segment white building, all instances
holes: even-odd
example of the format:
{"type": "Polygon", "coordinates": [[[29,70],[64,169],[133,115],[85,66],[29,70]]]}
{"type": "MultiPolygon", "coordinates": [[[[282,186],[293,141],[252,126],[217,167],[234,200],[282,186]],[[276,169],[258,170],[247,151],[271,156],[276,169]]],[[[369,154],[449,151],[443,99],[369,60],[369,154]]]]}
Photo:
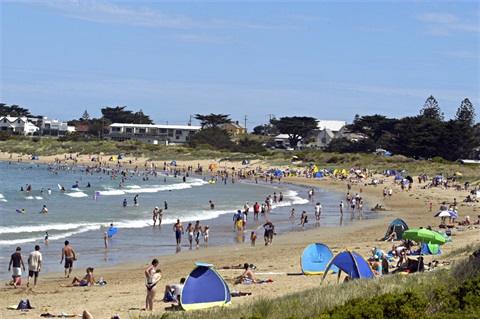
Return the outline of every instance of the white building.
{"type": "Polygon", "coordinates": [[[69,126],[68,127],[67,122],[62,122],[57,119],[48,119],[47,117],[43,117],[42,122],[40,129],[41,129],[41,134],[45,136],[63,136],[67,134],[69,132],[74,132],[75,128],[73,126],[69,126]]]}
{"type": "Polygon", "coordinates": [[[347,123],[345,121],[327,120],[318,120],[318,130],[316,130],[312,133],[315,138],[316,136],[316,142],[309,144],[322,149],[328,146],[331,140],[335,138],[339,138],[344,136],[347,132],[346,127],[347,123]]]}
{"type": "Polygon", "coordinates": [[[127,140],[140,141],[149,144],[162,144],[166,145],[173,144],[182,144],[190,141],[190,137],[201,129],[201,126],[191,126],[185,125],[181,126],[175,125],[163,125],[114,123],[109,126],[109,134],[105,137],[109,140],[116,141],[123,141],[127,140]]]}
{"type": "Polygon", "coordinates": [[[32,135],[39,131],[39,128],[32,123],[28,121],[27,117],[20,117],[0,116],[0,130],[3,131],[25,135],[25,136],[32,135]]]}

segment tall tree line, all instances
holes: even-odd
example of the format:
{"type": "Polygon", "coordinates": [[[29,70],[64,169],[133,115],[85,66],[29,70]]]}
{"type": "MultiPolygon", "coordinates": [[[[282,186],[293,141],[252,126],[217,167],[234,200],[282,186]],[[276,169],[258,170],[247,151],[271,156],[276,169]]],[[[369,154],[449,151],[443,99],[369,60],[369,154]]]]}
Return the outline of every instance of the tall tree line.
{"type": "Polygon", "coordinates": [[[329,146],[328,151],[348,152],[357,151],[363,146],[365,151],[374,151],[378,146],[394,153],[416,158],[430,158],[438,156],[451,161],[461,158],[467,158],[472,155],[473,149],[480,146],[480,123],[475,124],[475,110],[473,104],[467,98],[462,101],[453,119],[445,120],[444,115],[434,97],[430,96],[417,116],[410,116],[399,119],[388,118],[382,115],[355,116],[352,124],[348,127],[351,132],[362,134],[368,138],[357,142],[347,141],[343,139],[334,140],[329,146]]]}

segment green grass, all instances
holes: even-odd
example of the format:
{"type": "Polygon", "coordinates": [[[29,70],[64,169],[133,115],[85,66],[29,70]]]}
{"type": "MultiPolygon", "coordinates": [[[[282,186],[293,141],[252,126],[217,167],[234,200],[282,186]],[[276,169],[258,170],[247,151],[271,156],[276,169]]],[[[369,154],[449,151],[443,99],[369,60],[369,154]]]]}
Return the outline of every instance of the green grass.
{"type": "Polygon", "coordinates": [[[260,298],[248,304],[186,312],[174,312],[162,315],[142,317],[144,319],[174,318],[191,319],[216,318],[229,319],[240,318],[251,319],[286,318],[290,319],[299,318],[384,318],[380,313],[389,311],[398,318],[419,318],[432,317],[441,318],[446,314],[455,313],[459,314],[458,318],[473,318],[480,313],[480,283],[480,260],[473,261],[466,259],[452,269],[440,269],[436,271],[412,274],[407,276],[394,274],[381,277],[375,280],[355,280],[347,283],[324,285],[319,284],[318,288],[314,288],[277,298],[260,298]],[[468,278],[458,278],[458,273],[469,273],[468,278]],[[464,309],[462,305],[467,303],[471,304],[464,309]]]}

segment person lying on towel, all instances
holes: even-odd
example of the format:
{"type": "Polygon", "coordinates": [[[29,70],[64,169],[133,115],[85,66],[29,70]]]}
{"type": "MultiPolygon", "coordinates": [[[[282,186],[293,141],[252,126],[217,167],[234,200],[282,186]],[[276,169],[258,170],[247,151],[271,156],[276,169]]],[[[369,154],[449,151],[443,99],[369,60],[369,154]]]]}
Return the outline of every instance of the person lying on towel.
{"type": "Polygon", "coordinates": [[[243,269],[244,267],[244,272],[235,280],[234,284],[242,284],[240,283],[247,284],[251,284],[256,283],[256,279],[252,269],[250,268],[248,263],[245,263],[243,269]]]}

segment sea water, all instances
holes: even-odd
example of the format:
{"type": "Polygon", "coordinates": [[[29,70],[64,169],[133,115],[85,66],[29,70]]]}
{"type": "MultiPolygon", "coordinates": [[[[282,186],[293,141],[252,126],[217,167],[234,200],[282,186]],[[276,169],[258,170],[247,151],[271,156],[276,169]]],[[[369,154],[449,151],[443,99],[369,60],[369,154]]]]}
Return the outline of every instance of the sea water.
{"type": "MultiPolygon", "coordinates": [[[[10,278],[11,274],[7,271],[11,253],[20,245],[26,264],[28,256],[36,244],[40,245],[43,256],[42,272],[61,272],[64,268],[59,264],[65,240],[69,240],[79,257],[74,268],[107,266],[126,262],[147,261],[153,256],[175,254],[177,250],[173,229],[173,225],[179,218],[185,227],[199,219],[202,225],[210,228],[209,246],[245,244],[249,241],[250,232],[254,230],[261,239],[263,232],[261,227],[267,217],[273,221],[278,235],[293,231],[300,231],[299,220],[302,210],[306,211],[309,217],[308,229],[315,228],[314,205],[319,200],[322,204],[321,227],[332,227],[345,225],[359,218],[375,218],[368,209],[361,215],[347,213],[349,205],[345,205],[345,217],[340,219],[339,206],[340,200],[344,200],[345,195],[320,188],[314,188],[314,199],[308,199],[308,189],[283,182],[266,180],[227,180],[226,184],[219,178],[212,184],[210,174],[188,176],[184,180],[182,175],[176,177],[170,172],[159,171],[157,175],[140,170],[139,174],[126,173],[124,182],[120,185],[122,175],[114,176],[109,169],[87,172],[86,167],[17,162],[0,162],[0,279],[10,278]],[[283,202],[274,203],[272,211],[254,221],[253,214],[253,203],[264,203],[266,196],[283,193],[283,202]],[[250,207],[246,232],[239,232],[233,229],[233,213],[242,209],[247,201],[250,207]],[[152,213],[155,205],[164,210],[162,226],[153,226],[152,213]],[[109,239],[109,247],[105,250],[103,236],[112,222],[119,232],[109,239]],[[289,220],[291,208],[296,210],[295,221],[289,220]],[[44,205],[48,208],[48,214],[39,213],[44,205]],[[43,242],[47,230],[49,235],[48,243],[43,242]],[[134,205],[133,199],[138,194],[138,206],[134,205]],[[209,200],[214,201],[215,209],[210,208],[209,200]],[[26,193],[26,186],[31,184],[31,192],[26,193]],[[128,206],[121,205],[126,198],[128,206]],[[169,206],[165,211],[164,202],[169,206]],[[17,213],[25,209],[25,214],[17,213]]],[[[182,238],[182,251],[188,251],[189,246],[187,235],[182,238]]]]}

